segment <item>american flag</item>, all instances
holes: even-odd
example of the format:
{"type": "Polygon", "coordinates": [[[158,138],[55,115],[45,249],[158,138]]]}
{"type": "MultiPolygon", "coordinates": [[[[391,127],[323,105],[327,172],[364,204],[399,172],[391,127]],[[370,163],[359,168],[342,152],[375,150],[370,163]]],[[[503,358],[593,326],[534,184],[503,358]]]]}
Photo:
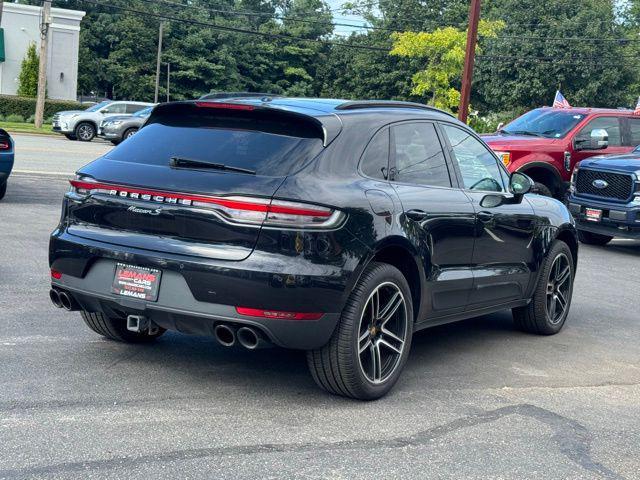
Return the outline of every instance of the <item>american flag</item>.
{"type": "Polygon", "coordinates": [[[640,115],[640,96],[639,98],[633,113],[635,114],[633,115],[640,115]]]}
{"type": "Polygon", "coordinates": [[[560,91],[557,91],[556,94],[553,104],[553,108],[571,108],[571,106],[567,100],[565,98],[560,91]]]}

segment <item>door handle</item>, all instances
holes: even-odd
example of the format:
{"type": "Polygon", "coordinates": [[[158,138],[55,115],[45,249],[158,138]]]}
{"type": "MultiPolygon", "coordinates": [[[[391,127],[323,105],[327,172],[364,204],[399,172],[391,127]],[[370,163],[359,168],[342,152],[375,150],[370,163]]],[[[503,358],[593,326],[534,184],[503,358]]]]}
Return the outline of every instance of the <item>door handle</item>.
{"type": "Polygon", "coordinates": [[[477,214],[478,219],[484,223],[486,223],[492,221],[494,217],[494,214],[490,212],[486,211],[482,211],[477,214]]]}
{"type": "Polygon", "coordinates": [[[422,210],[417,209],[413,209],[406,212],[406,216],[411,219],[416,221],[420,221],[426,219],[429,215],[428,213],[422,210]]]}

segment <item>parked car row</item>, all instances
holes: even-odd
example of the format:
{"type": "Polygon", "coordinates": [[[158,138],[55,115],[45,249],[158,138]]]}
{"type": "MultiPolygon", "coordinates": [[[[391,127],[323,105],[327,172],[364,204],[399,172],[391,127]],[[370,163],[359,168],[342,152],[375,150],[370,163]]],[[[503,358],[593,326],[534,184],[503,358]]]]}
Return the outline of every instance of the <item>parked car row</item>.
{"type": "MultiPolygon", "coordinates": [[[[129,117],[138,112],[154,105],[150,103],[122,101],[103,101],[84,110],[64,111],[56,113],[53,118],[53,131],[65,135],[68,139],[88,142],[93,140],[99,133],[102,122],[115,116],[124,117],[129,117]]],[[[109,140],[121,141],[123,139],[114,137],[109,140]]]]}
{"type": "Polygon", "coordinates": [[[502,128],[495,134],[482,137],[502,160],[510,172],[523,172],[534,180],[536,190],[541,194],[567,200],[569,208],[576,220],[582,243],[604,245],[615,237],[640,239],[640,148],[640,117],[631,110],[583,108],[545,108],[531,110],[502,128]]]}

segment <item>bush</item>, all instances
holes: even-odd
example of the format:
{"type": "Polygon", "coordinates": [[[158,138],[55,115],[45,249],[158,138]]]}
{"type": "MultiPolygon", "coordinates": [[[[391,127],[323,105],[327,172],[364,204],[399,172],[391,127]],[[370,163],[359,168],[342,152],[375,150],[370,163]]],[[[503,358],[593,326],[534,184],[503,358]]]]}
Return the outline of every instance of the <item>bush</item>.
{"type": "MultiPolygon", "coordinates": [[[[25,119],[35,114],[36,99],[16,96],[0,95],[0,115],[4,116],[13,115],[19,115],[25,119]]],[[[85,109],[80,103],[72,101],[54,100],[46,99],[45,104],[44,118],[52,117],[57,112],[65,110],[72,110],[85,109]]]]}
{"type": "Polygon", "coordinates": [[[4,117],[6,122],[17,123],[23,123],[25,122],[25,118],[23,116],[15,114],[11,114],[4,117]]]}
{"type": "Polygon", "coordinates": [[[35,97],[37,93],[39,70],[39,58],[36,52],[36,48],[35,43],[32,42],[29,46],[26,55],[22,62],[20,74],[19,73],[18,96],[35,97]]]}

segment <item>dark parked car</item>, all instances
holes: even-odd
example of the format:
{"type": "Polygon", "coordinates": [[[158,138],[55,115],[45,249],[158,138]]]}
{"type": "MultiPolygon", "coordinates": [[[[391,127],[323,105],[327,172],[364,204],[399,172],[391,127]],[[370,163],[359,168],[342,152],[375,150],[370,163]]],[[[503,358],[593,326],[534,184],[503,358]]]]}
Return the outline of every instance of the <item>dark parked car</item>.
{"type": "Polygon", "coordinates": [[[640,239],[640,146],[630,154],[595,157],[583,161],[575,168],[570,189],[569,208],[576,220],[579,238],[583,243],[595,245],[605,245],[615,237],[634,239],[640,239]]]}
{"type": "Polygon", "coordinates": [[[6,193],[8,179],[13,167],[14,161],[14,143],[9,133],[2,129],[0,129],[0,200],[3,199],[6,193]]]}
{"type": "Polygon", "coordinates": [[[98,136],[111,141],[115,146],[134,135],[144,124],[146,120],[150,115],[154,107],[152,106],[139,111],[133,115],[127,116],[117,116],[109,117],[101,122],[98,132],[98,136]]]}
{"type": "Polygon", "coordinates": [[[138,134],[79,171],[64,199],[62,220],[50,238],[51,301],[70,310],[80,310],[87,326],[107,338],[129,342],[150,342],[167,330],[215,336],[222,345],[238,344],[250,349],[271,345],[307,350],[308,365],[316,382],[331,393],[363,399],[374,399],[386,394],[397,380],[408,357],[414,330],[511,308],[517,325],[530,333],[553,334],[561,330],[569,312],[577,257],[577,238],[572,218],[565,206],[554,199],[528,194],[533,182],[520,172],[510,176],[495,155],[469,128],[443,112],[418,104],[277,98],[237,100],[233,102],[194,101],[159,105],[138,134]]]}

